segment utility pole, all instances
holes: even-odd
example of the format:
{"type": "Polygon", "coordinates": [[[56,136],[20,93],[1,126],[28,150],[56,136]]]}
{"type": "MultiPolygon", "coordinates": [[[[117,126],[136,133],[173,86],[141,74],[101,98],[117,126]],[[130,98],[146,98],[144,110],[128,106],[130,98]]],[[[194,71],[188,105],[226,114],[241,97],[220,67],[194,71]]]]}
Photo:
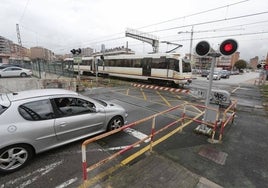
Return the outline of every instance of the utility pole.
{"type": "Polygon", "coordinates": [[[189,56],[190,62],[192,65],[192,51],[193,37],[193,30],[194,26],[192,26],[191,31],[191,36],[190,43],[190,47],[189,56]]]}
{"type": "Polygon", "coordinates": [[[22,49],[22,45],[20,33],[19,26],[19,24],[16,24],[17,39],[18,39],[19,48],[18,51],[19,49],[18,55],[21,63],[21,60],[23,63],[22,59],[23,57],[22,56],[22,51],[21,53],[22,49]]]}

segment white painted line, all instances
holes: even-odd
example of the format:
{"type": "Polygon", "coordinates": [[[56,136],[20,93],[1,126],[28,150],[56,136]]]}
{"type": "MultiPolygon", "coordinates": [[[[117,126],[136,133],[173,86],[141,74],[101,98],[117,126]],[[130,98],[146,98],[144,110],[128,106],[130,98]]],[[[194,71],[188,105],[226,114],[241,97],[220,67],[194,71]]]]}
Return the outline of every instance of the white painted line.
{"type": "MultiPolygon", "coordinates": [[[[87,152],[98,151],[112,151],[124,149],[128,147],[129,147],[129,145],[127,146],[121,146],[106,148],[92,149],[87,150],[87,152]]],[[[134,146],[135,147],[140,147],[139,143],[138,145],[134,146]]],[[[79,151],[80,153],[82,152],[80,151],[79,151]]]]}
{"type": "MultiPolygon", "coordinates": [[[[129,134],[129,135],[134,136],[134,137],[139,139],[140,140],[145,138],[148,137],[145,133],[144,135],[143,133],[136,130],[134,129],[128,128],[123,131],[129,134]]],[[[146,142],[144,143],[150,142],[151,139],[149,138],[143,142],[146,142]]]]}
{"type": "Polygon", "coordinates": [[[71,179],[67,181],[66,181],[60,185],[59,185],[54,188],[64,188],[70,185],[78,180],[78,178],[76,177],[71,179]]]}
{"type": "Polygon", "coordinates": [[[42,176],[48,173],[54,169],[54,168],[63,163],[63,160],[56,162],[46,166],[43,168],[38,169],[32,172],[20,177],[6,183],[6,187],[10,187],[8,186],[14,187],[15,183],[16,183],[19,181],[27,180],[23,182],[23,183],[16,187],[23,188],[29,185],[34,182],[42,176]]]}
{"type": "Polygon", "coordinates": [[[239,88],[240,90],[240,86],[237,87],[231,91],[231,93],[235,93],[239,88]]]}

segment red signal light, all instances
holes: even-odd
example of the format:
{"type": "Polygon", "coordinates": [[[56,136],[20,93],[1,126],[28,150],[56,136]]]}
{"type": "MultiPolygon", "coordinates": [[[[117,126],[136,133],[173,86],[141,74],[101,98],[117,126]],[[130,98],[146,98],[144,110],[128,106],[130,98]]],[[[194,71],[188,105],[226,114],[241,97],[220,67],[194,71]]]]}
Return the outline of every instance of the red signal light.
{"type": "Polygon", "coordinates": [[[227,55],[225,56],[231,55],[237,50],[238,46],[238,45],[236,41],[232,39],[228,39],[228,40],[223,41],[220,46],[220,53],[223,55],[227,55]]]}
{"type": "Polygon", "coordinates": [[[229,43],[224,46],[224,50],[228,52],[232,51],[233,47],[234,46],[230,43],[229,43]]]}

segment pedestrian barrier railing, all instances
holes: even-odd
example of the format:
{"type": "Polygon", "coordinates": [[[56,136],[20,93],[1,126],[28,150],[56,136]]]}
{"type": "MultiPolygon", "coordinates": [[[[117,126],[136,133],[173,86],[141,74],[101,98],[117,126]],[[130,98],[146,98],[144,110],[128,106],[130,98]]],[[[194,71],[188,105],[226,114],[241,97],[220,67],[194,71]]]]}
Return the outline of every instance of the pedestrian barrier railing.
{"type": "MultiPolygon", "coordinates": [[[[153,147],[162,142],[176,133],[182,131],[186,126],[190,125],[194,122],[207,124],[205,125],[212,127],[216,133],[218,120],[212,123],[205,122],[201,119],[205,112],[205,109],[210,108],[210,110],[213,110],[218,113],[218,109],[214,109],[210,107],[188,103],[186,103],[176,106],[161,112],[155,114],[132,123],[126,125],[120,128],[116,129],[86,140],[82,144],[82,163],[83,179],[83,183],[80,187],[88,187],[92,185],[105,176],[113,172],[132,161],[134,159],[148,151],[153,152],[153,147]],[[148,125],[146,122],[151,121],[151,129],[149,135],[139,140],[134,143],[129,145],[114,153],[94,164],[88,167],[87,158],[87,152],[86,147],[90,144],[99,140],[115,134],[119,132],[144,123],[148,125]],[[100,173],[99,176],[88,180],[88,173],[115,159],[126,152],[139,146],[149,140],[148,144],[140,149],[140,150],[121,161],[118,164],[111,167],[106,171],[108,174],[104,173],[100,173]],[[160,127],[157,131],[156,118],[160,116],[164,116],[175,117],[175,120],[161,128],[160,127]],[[172,115],[168,113],[174,113],[172,115]]],[[[222,140],[223,128],[227,125],[229,121],[233,120],[235,112],[234,107],[236,103],[232,103],[223,113],[223,118],[224,120],[221,126],[221,138],[222,140]],[[232,111],[231,118],[229,115],[230,111],[232,111]]],[[[215,134],[210,138],[214,140],[215,134]]]]}
{"type": "MultiPolygon", "coordinates": [[[[224,129],[229,123],[233,123],[236,113],[237,100],[233,101],[232,101],[231,105],[226,109],[225,109],[223,113],[223,117],[221,121],[221,126],[220,130],[219,141],[222,141],[224,129]]],[[[214,139],[213,137],[212,139],[214,139]]]]}

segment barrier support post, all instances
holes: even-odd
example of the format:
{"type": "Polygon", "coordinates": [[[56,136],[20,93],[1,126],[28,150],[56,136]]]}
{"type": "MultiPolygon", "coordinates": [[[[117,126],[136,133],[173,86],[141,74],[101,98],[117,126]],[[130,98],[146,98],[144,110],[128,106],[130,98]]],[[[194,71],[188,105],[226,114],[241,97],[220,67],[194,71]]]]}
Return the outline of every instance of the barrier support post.
{"type": "Polygon", "coordinates": [[[152,120],[151,136],[150,148],[150,152],[152,152],[153,143],[153,139],[155,132],[155,122],[156,116],[154,116],[152,120]]]}
{"type": "Polygon", "coordinates": [[[214,139],[217,127],[217,119],[214,124],[214,127],[212,132],[212,136],[211,139],[213,143],[214,141],[214,139]]]}
{"type": "Polygon", "coordinates": [[[185,124],[184,123],[184,121],[186,113],[186,104],[184,104],[183,112],[182,117],[182,119],[181,123],[183,123],[181,125],[185,124]]]}
{"type": "Polygon", "coordinates": [[[87,179],[87,170],[86,155],[86,146],[84,145],[82,145],[82,165],[83,177],[84,183],[87,179]]]}
{"type": "Polygon", "coordinates": [[[223,119],[221,125],[220,133],[219,137],[219,141],[222,141],[223,134],[224,128],[226,121],[226,115],[224,112],[223,119]]]}

